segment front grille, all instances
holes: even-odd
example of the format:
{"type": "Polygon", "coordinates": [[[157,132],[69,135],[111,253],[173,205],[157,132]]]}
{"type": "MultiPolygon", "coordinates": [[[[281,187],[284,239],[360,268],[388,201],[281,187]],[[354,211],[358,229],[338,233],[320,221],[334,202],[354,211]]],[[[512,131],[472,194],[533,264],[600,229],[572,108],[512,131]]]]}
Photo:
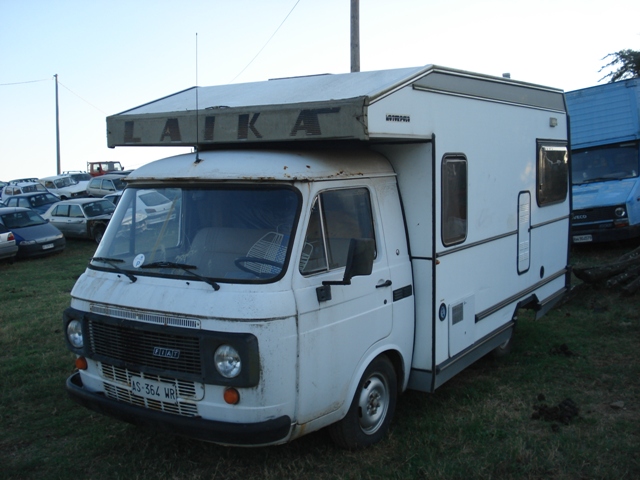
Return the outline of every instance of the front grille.
{"type": "Polygon", "coordinates": [[[574,232],[586,230],[614,228],[614,220],[619,219],[619,217],[615,215],[615,210],[620,206],[607,206],[573,211],[572,216],[572,228],[574,232]]]}
{"type": "Polygon", "coordinates": [[[102,377],[108,381],[103,382],[105,394],[108,398],[153,410],[189,417],[193,417],[198,415],[196,403],[190,403],[203,399],[203,386],[194,382],[180,380],[166,376],[145,374],[127,369],[114,366],[102,362],[100,366],[102,377]],[[179,400],[174,404],[146,398],[133,394],[130,388],[130,380],[132,376],[143,377],[152,380],[171,384],[177,389],[179,400]],[[184,400],[192,400],[190,402],[184,400]]]}
{"type": "Polygon", "coordinates": [[[141,365],[158,370],[169,371],[201,376],[203,372],[200,351],[200,342],[198,336],[191,336],[147,330],[119,325],[103,323],[89,320],[89,327],[90,347],[95,354],[129,364],[141,365]],[[173,352],[172,357],[157,356],[158,348],[173,352]]]}
{"type": "MultiPolygon", "coordinates": [[[[67,323],[73,320],[82,321],[82,330],[85,338],[84,347],[77,349],[69,347],[76,353],[99,362],[151,374],[155,374],[177,379],[208,384],[238,387],[256,387],[260,380],[260,357],[257,337],[251,333],[223,332],[163,325],[148,324],[144,321],[133,321],[122,318],[116,318],[91,312],[85,312],[71,308],[65,309],[64,318],[67,323]],[[247,368],[243,368],[238,376],[231,378],[223,377],[216,368],[214,359],[215,353],[221,345],[231,345],[237,350],[247,368]]],[[[119,309],[124,312],[124,308],[114,306],[113,310],[119,309]]]]}

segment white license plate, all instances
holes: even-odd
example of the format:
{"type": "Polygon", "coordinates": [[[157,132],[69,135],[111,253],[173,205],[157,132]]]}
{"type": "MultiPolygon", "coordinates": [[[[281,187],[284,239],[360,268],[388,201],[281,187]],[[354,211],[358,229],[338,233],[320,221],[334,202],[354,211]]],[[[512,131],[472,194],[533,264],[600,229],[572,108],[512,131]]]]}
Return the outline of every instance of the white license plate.
{"type": "Polygon", "coordinates": [[[579,243],[592,242],[592,235],[575,235],[577,236],[573,236],[573,242],[575,243],[579,243]]]}
{"type": "Polygon", "coordinates": [[[42,247],[43,250],[45,250],[49,249],[54,248],[54,244],[52,243],[50,244],[44,244],[42,247]]]}
{"type": "Polygon", "coordinates": [[[177,403],[178,397],[177,387],[173,384],[169,383],[156,381],[139,377],[131,377],[131,392],[136,395],[146,398],[174,404],[177,403]]]}

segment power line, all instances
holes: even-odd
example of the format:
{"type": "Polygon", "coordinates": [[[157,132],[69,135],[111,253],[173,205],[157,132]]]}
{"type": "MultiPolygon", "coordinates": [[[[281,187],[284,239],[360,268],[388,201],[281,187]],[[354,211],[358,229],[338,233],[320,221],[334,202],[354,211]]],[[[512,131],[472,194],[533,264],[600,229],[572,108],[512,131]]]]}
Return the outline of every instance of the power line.
{"type": "Polygon", "coordinates": [[[244,67],[242,71],[234,77],[231,81],[232,82],[240,76],[253,62],[267,46],[279,30],[291,14],[301,0],[297,0],[293,7],[284,19],[271,36],[248,64],[244,67]]]}
{"type": "MultiPolygon", "coordinates": [[[[58,84],[62,86],[71,93],[89,105],[102,113],[102,114],[106,115],[108,114],[98,107],[92,104],[63,84],[58,80],[58,84]]],[[[42,79],[38,80],[34,80],[18,82],[0,84],[0,86],[4,86],[19,85],[39,82],[50,81],[53,77],[51,78],[42,79]]]]}
{"type": "Polygon", "coordinates": [[[52,78],[48,78],[44,79],[36,80],[24,81],[20,82],[6,83],[0,84],[0,86],[4,86],[17,85],[32,83],[47,81],[50,81],[51,79],[52,78]]]}
{"type": "Polygon", "coordinates": [[[106,115],[108,114],[98,107],[92,104],[74,92],[63,84],[58,80],[58,84],[62,86],[66,89],[71,93],[89,105],[102,113],[102,114],[106,115]]]}

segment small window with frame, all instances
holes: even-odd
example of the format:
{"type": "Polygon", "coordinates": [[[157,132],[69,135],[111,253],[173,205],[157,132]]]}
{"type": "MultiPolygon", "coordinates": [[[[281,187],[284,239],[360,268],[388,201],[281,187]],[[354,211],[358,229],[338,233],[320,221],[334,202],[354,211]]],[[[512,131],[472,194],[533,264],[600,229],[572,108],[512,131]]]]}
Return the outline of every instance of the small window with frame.
{"type": "Polygon", "coordinates": [[[537,145],[537,202],[540,207],[561,203],[566,200],[568,192],[568,150],[565,142],[537,140],[537,145]]]}
{"type": "Polygon", "coordinates": [[[466,157],[460,154],[446,155],[443,157],[441,174],[442,176],[442,191],[441,234],[443,245],[450,246],[464,242],[467,238],[468,220],[467,216],[468,212],[468,163],[466,157]]]}

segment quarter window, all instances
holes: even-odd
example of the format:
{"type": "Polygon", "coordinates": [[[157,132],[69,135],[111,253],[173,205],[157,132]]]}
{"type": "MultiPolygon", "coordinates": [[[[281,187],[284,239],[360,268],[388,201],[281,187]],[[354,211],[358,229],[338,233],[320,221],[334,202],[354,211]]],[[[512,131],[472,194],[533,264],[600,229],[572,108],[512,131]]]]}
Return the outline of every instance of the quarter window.
{"type": "Polygon", "coordinates": [[[303,251],[299,265],[300,272],[305,275],[341,268],[346,265],[349,245],[352,238],[366,238],[375,240],[370,195],[366,188],[334,190],[321,193],[314,200],[304,244],[303,251]]]}

